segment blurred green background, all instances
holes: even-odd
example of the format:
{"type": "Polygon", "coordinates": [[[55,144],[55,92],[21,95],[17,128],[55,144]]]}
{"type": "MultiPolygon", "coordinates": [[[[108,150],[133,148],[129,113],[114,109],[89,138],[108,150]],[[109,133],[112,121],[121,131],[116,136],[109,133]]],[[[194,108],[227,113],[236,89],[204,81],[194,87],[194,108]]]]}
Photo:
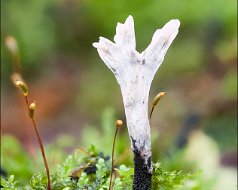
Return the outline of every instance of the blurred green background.
{"type": "MultiPolygon", "coordinates": [[[[114,119],[125,119],[120,90],[113,75],[99,58],[96,50],[92,47],[92,43],[97,41],[100,35],[113,40],[117,22],[124,22],[128,15],[134,16],[137,45],[137,50],[141,52],[147,47],[155,30],[161,27],[171,19],[178,18],[181,23],[180,32],[167,53],[164,62],[155,76],[150,93],[151,100],[159,91],[166,91],[167,95],[159,104],[154,113],[152,121],[153,145],[153,160],[164,160],[173,169],[179,169],[180,165],[176,161],[175,165],[171,164],[178,149],[186,149],[183,157],[191,161],[196,161],[201,169],[210,177],[216,175],[224,180],[224,174],[229,177],[217,185],[221,189],[227,185],[233,183],[236,178],[237,154],[237,8],[237,2],[233,0],[196,0],[192,1],[158,0],[128,0],[42,0],[38,1],[26,0],[2,0],[1,5],[1,122],[2,135],[11,134],[18,139],[26,151],[34,155],[39,148],[26,113],[23,99],[13,85],[10,79],[12,72],[12,58],[5,45],[5,38],[9,35],[14,36],[19,44],[22,74],[30,89],[30,100],[37,100],[36,122],[45,144],[67,144],[66,151],[73,150],[80,146],[88,146],[93,143],[108,154],[110,150],[113,136],[114,119]]],[[[117,157],[123,155],[130,145],[125,126],[120,133],[117,157]]],[[[0,144],[4,146],[3,139],[0,144]]]]}

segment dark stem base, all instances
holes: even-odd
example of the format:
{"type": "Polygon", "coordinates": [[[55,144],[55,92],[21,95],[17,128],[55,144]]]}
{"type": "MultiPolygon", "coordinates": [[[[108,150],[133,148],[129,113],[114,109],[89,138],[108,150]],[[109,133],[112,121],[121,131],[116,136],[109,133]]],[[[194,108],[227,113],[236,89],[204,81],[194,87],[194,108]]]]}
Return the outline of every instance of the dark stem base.
{"type": "Polygon", "coordinates": [[[142,157],[141,151],[139,151],[134,145],[134,169],[133,186],[133,190],[151,190],[152,187],[151,186],[152,173],[151,170],[151,159],[150,157],[146,163],[145,158],[142,157]]]}

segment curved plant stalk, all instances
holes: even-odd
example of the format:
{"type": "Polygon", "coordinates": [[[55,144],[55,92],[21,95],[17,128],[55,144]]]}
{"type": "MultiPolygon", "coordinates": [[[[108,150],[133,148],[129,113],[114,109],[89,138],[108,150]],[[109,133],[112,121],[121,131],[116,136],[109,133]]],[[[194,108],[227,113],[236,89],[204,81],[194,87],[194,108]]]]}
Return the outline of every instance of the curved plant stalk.
{"type": "Polygon", "coordinates": [[[114,136],[112,149],[112,153],[111,157],[112,161],[111,166],[111,171],[110,175],[109,190],[113,189],[112,188],[112,176],[114,172],[114,151],[116,140],[117,135],[118,131],[118,130],[123,124],[124,123],[120,120],[117,120],[115,126],[116,126],[116,130],[114,136]]]}
{"type": "Polygon", "coordinates": [[[48,183],[47,189],[50,190],[51,190],[50,175],[48,164],[46,158],[44,149],[43,144],[37,129],[35,120],[34,119],[34,115],[36,107],[35,101],[34,103],[29,104],[28,97],[29,92],[27,86],[23,80],[21,74],[20,66],[19,51],[18,46],[16,40],[12,36],[8,36],[5,40],[5,43],[12,56],[13,60],[13,68],[14,72],[11,76],[11,78],[16,87],[18,87],[21,91],[23,95],[25,98],[25,102],[27,107],[28,113],[30,118],[39,143],[42,156],[47,175],[48,183]]]}
{"type": "Polygon", "coordinates": [[[155,97],[153,101],[152,106],[149,117],[149,118],[151,122],[152,115],[155,107],[161,99],[161,98],[165,96],[166,93],[165,92],[161,92],[159,93],[155,96],[155,97]]]}
{"type": "Polygon", "coordinates": [[[28,89],[26,85],[23,81],[17,81],[13,83],[19,88],[20,88],[25,98],[25,102],[27,107],[28,113],[30,118],[35,132],[37,137],[38,143],[39,143],[42,156],[44,163],[44,164],[46,171],[48,182],[47,189],[50,190],[51,190],[50,175],[49,169],[47,161],[45,154],[44,147],[38,131],[36,125],[36,123],[34,119],[34,115],[36,107],[35,101],[34,103],[29,104],[28,95],[28,89]]]}
{"type": "Polygon", "coordinates": [[[126,20],[124,24],[118,23],[116,29],[116,34],[114,38],[115,43],[105,38],[101,37],[99,38],[99,42],[92,44],[97,50],[100,57],[115,76],[120,86],[122,95],[126,117],[127,125],[131,143],[131,148],[134,153],[134,169],[133,190],[144,190],[151,189],[152,164],[151,159],[151,140],[150,127],[148,115],[148,100],[150,87],[154,76],[157,70],[161,64],[168,49],[177,34],[180,24],[179,20],[171,20],[161,29],[156,30],[154,34],[151,42],[147,48],[142,53],[136,52],[136,44],[134,26],[134,21],[132,16],[129,16],[126,20]]]}
{"type": "Polygon", "coordinates": [[[76,158],[78,152],[82,152],[83,153],[87,156],[90,156],[90,153],[86,150],[83,148],[79,146],[78,147],[75,152],[74,157],[76,158]]]}

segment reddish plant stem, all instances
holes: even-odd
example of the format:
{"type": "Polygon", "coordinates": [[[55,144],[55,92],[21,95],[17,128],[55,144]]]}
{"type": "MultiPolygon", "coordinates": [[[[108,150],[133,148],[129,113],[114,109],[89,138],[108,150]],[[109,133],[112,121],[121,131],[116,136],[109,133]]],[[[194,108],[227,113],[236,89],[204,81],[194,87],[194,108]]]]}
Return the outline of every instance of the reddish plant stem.
{"type": "Polygon", "coordinates": [[[118,132],[118,128],[120,127],[116,127],[116,131],[115,131],[113,144],[112,151],[112,156],[110,157],[112,157],[111,172],[110,177],[109,190],[111,190],[112,182],[112,177],[114,170],[114,150],[115,146],[116,138],[118,132]]]}
{"type": "MultiPolygon", "coordinates": [[[[37,129],[35,121],[32,117],[31,119],[35,133],[36,133],[37,137],[40,147],[41,152],[43,159],[47,175],[48,181],[48,185],[47,189],[50,190],[51,190],[50,178],[50,174],[48,164],[46,158],[44,149],[43,144],[37,129]]],[[[27,106],[29,112],[29,105],[28,96],[25,96],[25,99],[27,106]]]]}
{"type": "Polygon", "coordinates": [[[29,110],[29,105],[28,96],[25,96],[26,106],[27,104],[27,110],[29,110]]]}
{"type": "Polygon", "coordinates": [[[45,167],[46,169],[48,181],[48,190],[51,190],[50,181],[50,176],[49,169],[45,154],[42,142],[37,129],[36,126],[34,119],[31,119],[34,127],[34,129],[37,135],[38,141],[39,142],[42,155],[44,162],[45,167]]]}
{"type": "MultiPolygon", "coordinates": [[[[34,162],[35,165],[34,147],[34,146],[31,141],[31,137],[32,135],[30,127],[32,127],[25,124],[24,125],[26,131],[25,135],[26,133],[26,145],[28,152],[32,158],[34,162]]],[[[28,114],[27,112],[26,115],[24,113],[24,123],[28,122],[27,121],[25,118],[25,116],[29,115],[28,114]]],[[[23,101],[21,106],[25,106],[25,102],[23,101]]]]}

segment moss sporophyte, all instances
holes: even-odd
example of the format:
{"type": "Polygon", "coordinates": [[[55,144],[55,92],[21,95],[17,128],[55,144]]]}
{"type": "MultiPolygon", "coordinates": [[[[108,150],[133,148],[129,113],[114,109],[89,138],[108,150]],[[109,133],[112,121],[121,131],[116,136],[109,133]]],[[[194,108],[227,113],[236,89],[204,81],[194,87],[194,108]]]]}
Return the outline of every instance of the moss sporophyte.
{"type": "Polygon", "coordinates": [[[178,33],[178,31],[180,24],[179,20],[171,20],[161,29],[156,30],[148,47],[141,53],[136,51],[136,44],[134,26],[134,21],[132,16],[129,16],[126,20],[124,24],[118,23],[116,29],[116,34],[114,38],[115,43],[103,37],[99,37],[99,42],[93,43],[93,45],[97,50],[101,59],[114,74],[120,86],[123,99],[123,102],[126,116],[127,126],[131,142],[131,148],[134,153],[134,174],[133,189],[137,190],[151,189],[152,164],[151,157],[151,140],[150,125],[148,115],[148,100],[150,87],[155,74],[161,64],[168,49],[178,33]]]}
{"type": "Polygon", "coordinates": [[[20,67],[19,52],[16,40],[13,37],[9,36],[5,39],[5,43],[13,58],[13,69],[14,71],[11,77],[12,81],[16,87],[20,89],[25,100],[25,104],[26,104],[29,117],[31,120],[33,128],[37,137],[41,152],[45,167],[47,176],[47,189],[50,190],[51,190],[50,174],[48,165],[47,160],[45,154],[44,147],[41,138],[37,129],[36,123],[34,117],[36,107],[36,103],[35,102],[29,103],[28,97],[29,95],[29,90],[26,84],[23,80],[22,78],[23,78],[20,72],[20,67]]]}

